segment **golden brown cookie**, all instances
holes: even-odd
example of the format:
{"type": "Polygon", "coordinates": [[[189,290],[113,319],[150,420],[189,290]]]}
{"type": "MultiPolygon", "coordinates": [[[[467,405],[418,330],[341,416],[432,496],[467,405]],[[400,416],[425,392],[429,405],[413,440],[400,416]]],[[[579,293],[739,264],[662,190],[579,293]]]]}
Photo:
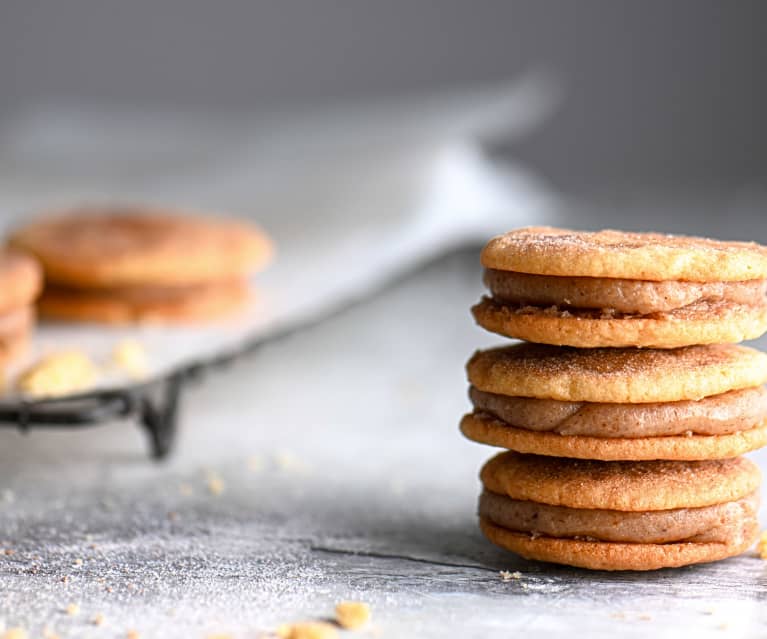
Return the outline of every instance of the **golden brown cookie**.
{"type": "Polygon", "coordinates": [[[741,554],[753,545],[758,537],[759,527],[757,522],[745,525],[740,535],[728,543],[698,543],[690,542],[655,544],[605,542],[578,539],[547,537],[533,537],[527,534],[512,531],[494,524],[486,518],[480,518],[480,527],[485,536],[493,543],[527,559],[561,564],[595,570],[618,571],[644,571],[678,567],[721,560],[741,554]]]}
{"type": "Polygon", "coordinates": [[[761,474],[756,464],[743,457],[727,459],[679,462],[667,461],[610,461],[578,460],[503,452],[490,459],[481,470],[480,477],[485,488],[497,494],[503,494],[511,498],[582,509],[605,509],[627,511],[649,511],[708,506],[740,499],[759,489],[761,474]]]}
{"type": "Polygon", "coordinates": [[[493,458],[482,468],[481,477],[485,490],[480,501],[480,523],[483,533],[494,543],[528,558],[602,570],[646,570],[711,561],[739,554],[753,544],[758,532],[758,489],[761,474],[755,464],[743,458],[686,462],[605,462],[540,457],[507,452],[493,458]]]}
{"type": "Polygon", "coordinates": [[[265,265],[272,253],[271,243],[264,233],[250,223],[215,217],[203,217],[151,207],[106,206],[82,208],[50,215],[17,230],[10,237],[11,245],[30,252],[41,262],[48,282],[78,287],[115,287],[140,285],[175,286],[241,278],[265,265]]]}
{"type": "Polygon", "coordinates": [[[514,427],[486,413],[475,412],[463,416],[460,426],[461,431],[467,438],[477,442],[520,452],[548,456],[610,461],[617,460],[706,460],[734,457],[767,445],[767,422],[753,429],[722,435],[682,435],[630,438],[608,438],[533,431],[514,427]]]}
{"type": "Polygon", "coordinates": [[[113,324],[149,323],[151,324],[203,322],[223,318],[245,308],[252,298],[247,281],[234,280],[212,283],[171,287],[140,287],[120,289],[73,289],[55,286],[46,288],[38,303],[39,312],[45,319],[113,324]]]}
{"type": "Polygon", "coordinates": [[[673,311],[640,316],[622,315],[593,310],[575,309],[565,310],[557,307],[513,306],[489,298],[485,298],[471,309],[477,323],[485,329],[505,336],[538,343],[586,348],[610,347],[676,348],[690,345],[732,343],[758,338],[767,330],[767,303],[748,305],[726,302],[702,302],[673,311]]]}
{"type": "Polygon", "coordinates": [[[648,233],[635,233],[609,230],[591,232],[545,227],[530,227],[519,229],[494,238],[486,245],[481,256],[482,263],[486,268],[544,275],[619,278],[635,280],[677,280],[697,282],[753,280],[767,278],[767,248],[752,242],[729,242],[693,237],[648,233]]]}
{"type": "Polygon", "coordinates": [[[42,287],[42,270],[35,259],[18,251],[7,250],[0,253],[0,315],[31,305],[39,294],[42,287]]]}
{"type": "Polygon", "coordinates": [[[671,350],[639,349],[578,349],[526,343],[475,352],[467,364],[468,380],[480,390],[501,395],[544,398],[568,401],[627,403],[666,402],[684,400],[695,400],[737,389],[759,386],[767,380],[767,354],[748,347],[737,345],[692,346],[671,350]]]}

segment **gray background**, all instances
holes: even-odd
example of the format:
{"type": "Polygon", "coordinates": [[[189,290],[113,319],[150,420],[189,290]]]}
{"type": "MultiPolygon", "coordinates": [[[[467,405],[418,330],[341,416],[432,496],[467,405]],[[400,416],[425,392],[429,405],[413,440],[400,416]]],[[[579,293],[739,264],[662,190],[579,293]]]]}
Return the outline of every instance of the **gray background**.
{"type": "Polygon", "coordinates": [[[505,80],[524,70],[541,69],[554,73],[565,89],[566,99],[547,127],[519,144],[512,150],[565,190],[595,192],[638,189],[728,188],[767,183],[767,148],[763,115],[767,110],[763,66],[767,56],[767,4],[759,2],[676,1],[672,2],[569,1],[457,1],[395,0],[384,2],[297,0],[262,2],[243,0],[133,0],[129,2],[95,0],[39,1],[4,0],[0,8],[0,115],[58,101],[242,111],[269,109],[489,83],[505,80]]]}

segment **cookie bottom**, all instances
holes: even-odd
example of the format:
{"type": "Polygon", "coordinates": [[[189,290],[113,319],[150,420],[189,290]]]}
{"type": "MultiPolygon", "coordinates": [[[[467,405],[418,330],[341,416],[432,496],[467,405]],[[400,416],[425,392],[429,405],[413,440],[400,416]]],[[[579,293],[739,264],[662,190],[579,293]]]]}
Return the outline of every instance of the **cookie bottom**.
{"type": "Polygon", "coordinates": [[[667,349],[695,345],[736,343],[757,338],[767,331],[767,303],[751,306],[724,302],[707,304],[662,314],[616,317],[608,315],[602,316],[599,312],[578,310],[566,311],[553,307],[513,306],[504,304],[490,298],[485,298],[471,309],[477,323],[487,330],[506,336],[536,343],[583,348],[610,347],[635,347],[667,349]]]}
{"type": "Polygon", "coordinates": [[[38,309],[42,317],[55,320],[112,324],[118,325],[139,323],[158,324],[177,324],[205,322],[226,317],[244,309],[251,300],[251,291],[246,281],[227,281],[221,283],[196,287],[180,287],[176,290],[169,288],[166,295],[159,295],[151,289],[152,293],[145,296],[137,295],[134,289],[129,295],[118,290],[49,288],[45,290],[38,302],[38,309]]]}
{"type": "Polygon", "coordinates": [[[732,458],[767,445],[767,422],[755,428],[726,435],[686,435],[632,438],[604,438],[575,435],[571,436],[548,432],[537,432],[513,427],[485,413],[476,412],[467,414],[461,419],[460,430],[470,440],[518,452],[557,457],[610,461],[629,460],[634,461],[657,460],[704,460],[732,458]]]}
{"type": "Polygon", "coordinates": [[[738,555],[747,550],[755,542],[759,531],[757,522],[751,522],[745,526],[742,535],[728,543],[698,543],[692,542],[659,544],[588,541],[550,537],[537,537],[512,531],[493,524],[489,519],[480,516],[480,527],[484,535],[494,544],[528,559],[561,564],[595,570],[620,571],[643,571],[684,566],[715,561],[738,555]]]}

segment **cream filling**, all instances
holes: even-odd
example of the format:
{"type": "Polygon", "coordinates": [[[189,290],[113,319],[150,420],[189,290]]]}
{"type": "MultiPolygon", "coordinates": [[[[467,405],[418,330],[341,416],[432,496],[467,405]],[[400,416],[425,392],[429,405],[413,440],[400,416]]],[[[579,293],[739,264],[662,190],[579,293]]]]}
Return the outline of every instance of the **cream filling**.
{"type": "Polygon", "coordinates": [[[584,539],[611,542],[659,544],[677,542],[718,543],[737,543],[746,530],[756,523],[759,501],[758,490],[738,500],[706,507],[634,512],[570,508],[514,499],[484,490],[479,499],[479,514],[502,528],[537,536],[584,539]]]}
{"type": "Polygon", "coordinates": [[[514,305],[551,306],[580,309],[603,309],[608,312],[645,315],[672,311],[703,302],[729,302],[735,304],[752,306],[764,303],[767,292],[767,279],[734,282],[712,282],[648,281],[604,278],[548,276],[490,269],[485,269],[484,283],[497,301],[514,305]]]}
{"type": "Polygon", "coordinates": [[[469,390],[470,399],[476,408],[489,414],[512,426],[532,431],[607,438],[627,438],[680,435],[725,435],[754,428],[767,419],[767,389],[758,386],[706,397],[700,400],[636,404],[622,404],[575,402],[508,396],[485,392],[473,387],[469,390]]]}

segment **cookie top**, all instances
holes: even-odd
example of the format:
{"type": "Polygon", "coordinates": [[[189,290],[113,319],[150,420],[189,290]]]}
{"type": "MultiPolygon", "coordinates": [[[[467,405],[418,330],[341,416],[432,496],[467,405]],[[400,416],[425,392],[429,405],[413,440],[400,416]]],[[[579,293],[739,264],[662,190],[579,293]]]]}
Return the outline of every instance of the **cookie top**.
{"type": "Polygon", "coordinates": [[[9,312],[31,304],[39,295],[42,285],[42,270],[35,259],[18,251],[7,250],[0,252],[0,314],[9,312]]]}
{"type": "Polygon", "coordinates": [[[492,238],[482,251],[481,260],[484,267],[501,270],[544,275],[598,277],[661,281],[666,280],[682,280],[700,282],[723,281],[736,281],[767,278],[767,247],[751,242],[729,242],[695,237],[648,233],[636,233],[607,230],[596,232],[578,231],[548,227],[526,227],[492,238]]]}
{"type": "Polygon", "coordinates": [[[692,346],[670,350],[614,348],[578,349],[520,342],[510,346],[476,352],[467,364],[468,380],[480,390],[503,395],[574,401],[617,403],[638,403],[695,400],[737,389],[757,386],[767,381],[767,354],[745,346],[727,345],[692,346]]]}
{"type": "Polygon", "coordinates": [[[489,460],[481,470],[480,477],[485,487],[492,492],[518,499],[571,508],[629,511],[649,511],[708,506],[740,499],[759,488],[761,477],[758,467],[748,459],[740,457],[730,459],[680,462],[672,461],[611,462],[567,459],[504,452],[489,460]]]}
{"type": "Polygon", "coordinates": [[[271,256],[271,243],[264,233],[250,223],[215,217],[204,217],[154,208],[140,207],[92,207],[77,209],[42,218],[15,231],[10,238],[11,245],[27,250],[39,259],[49,282],[84,287],[110,287],[146,284],[171,286],[241,277],[264,266],[271,256]]]}

